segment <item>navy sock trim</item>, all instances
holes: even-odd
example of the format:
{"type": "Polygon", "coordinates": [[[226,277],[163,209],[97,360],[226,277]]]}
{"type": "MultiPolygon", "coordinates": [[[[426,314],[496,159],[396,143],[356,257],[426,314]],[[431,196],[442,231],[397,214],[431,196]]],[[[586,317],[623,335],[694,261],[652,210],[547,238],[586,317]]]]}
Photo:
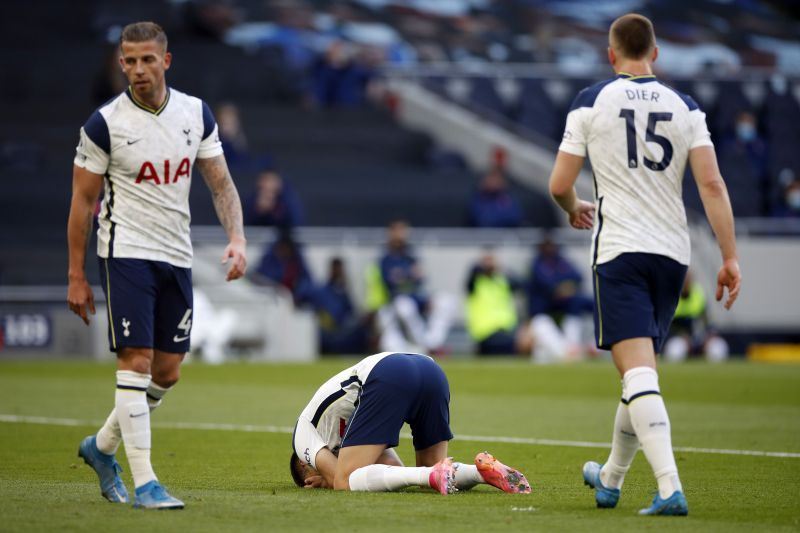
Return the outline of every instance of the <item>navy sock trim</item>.
{"type": "Polygon", "coordinates": [[[621,400],[623,404],[628,405],[638,398],[643,396],[650,395],[661,395],[659,391],[653,390],[643,391],[635,394],[630,397],[627,401],[624,399],[621,400]]]}
{"type": "Polygon", "coordinates": [[[147,391],[147,387],[141,387],[126,385],[117,384],[116,387],[118,389],[129,390],[133,390],[145,392],[147,391]]]}

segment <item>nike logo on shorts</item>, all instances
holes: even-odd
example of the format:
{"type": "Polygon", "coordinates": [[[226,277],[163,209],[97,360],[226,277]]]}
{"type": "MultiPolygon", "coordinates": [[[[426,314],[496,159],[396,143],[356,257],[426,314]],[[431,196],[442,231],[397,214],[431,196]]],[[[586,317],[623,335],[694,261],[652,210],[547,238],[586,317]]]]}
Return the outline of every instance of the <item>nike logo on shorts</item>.
{"type": "Polygon", "coordinates": [[[127,144],[130,145],[131,145],[141,140],[141,138],[133,140],[127,140],[127,144]]]}
{"type": "Polygon", "coordinates": [[[144,416],[144,415],[149,413],[149,411],[145,412],[144,412],[137,414],[130,414],[129,417],[133,418],[137,417],[144,416]]]}
{"type": "Polygon", "coordinates": [[[182,342],[190,338],[189,337],[189,336],[180,337],[176,335],[173,337],[173,341],[177,343],[182,342]]]}

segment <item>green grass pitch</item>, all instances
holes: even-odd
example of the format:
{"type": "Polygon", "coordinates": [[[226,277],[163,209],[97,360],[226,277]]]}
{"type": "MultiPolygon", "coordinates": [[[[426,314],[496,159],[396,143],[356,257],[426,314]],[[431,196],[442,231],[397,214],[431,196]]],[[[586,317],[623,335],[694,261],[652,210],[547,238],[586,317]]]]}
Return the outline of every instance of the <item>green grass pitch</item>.
{"type": "MultiPolygon", "coordinates": [[[[534,488],[532,495],[508,495],[485,486],[446,497],[420,489],[390,494],[341,493],[294,488],[287,470],[291,436],[280,429],[291,425],[317,386],[354,360],[336,359],[308,365],[231,364],[218,367],[189,364],[184,366],[182,380],[153,417],[153,463],[161,481],[188,505],[184,511],[146,512],[103,501],[93,472],[76,457],[78,442],[97,428],[87,422],[104,420],[113,400],[113,365],[81,362],[0,362],[0,531],[489,531],[503,529],[522,531],[800,531],[800,458],[696,452],[687,447],[800,453],[800,366],[773,366],[742,363],[665,365],[660,369],[662,390],[671,416],[676,456],[691,511],[686,518],[636,516],[636,511],[650,502],[656,486],[643,454],[639,453],[627,478],[619,506],[612,510],[595,509],[591,491],[583,486],[580,470],[584,460],[604,461],[608,450],[590,443],[608,443],[620,386],[614,368],[605,362],[558,366],[534,366],[516,360],[442,362],[451,384],[452,456],[466,462],[485,449],[526,473],[534,488]],[[12,422],[10,416],[53,418],[47,423],[12,422]],[[520,437],[522,442],[485,442],[480,437],[520,437]],[[531,439],[574,441],[548,445],[532,443],[531,439]],[[196,429],[202,424],[230,424],[225,428],[196,429]]],[[[409,439],[402,439],[398,451],[409,464],[413,456],[409,439]]],[[[119,460],[128,470],[123,452],[119,460]]],[[[123,475],[131,491],[128,472],[123,475]]]]}

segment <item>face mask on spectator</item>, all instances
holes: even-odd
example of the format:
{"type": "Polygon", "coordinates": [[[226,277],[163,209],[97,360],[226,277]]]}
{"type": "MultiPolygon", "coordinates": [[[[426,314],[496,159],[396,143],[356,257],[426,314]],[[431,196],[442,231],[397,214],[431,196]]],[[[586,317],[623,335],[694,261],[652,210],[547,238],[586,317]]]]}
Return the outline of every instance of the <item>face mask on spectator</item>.
{"type": "Polygon", "coordinates": [[[789,193],[787,197],[787,203],[790,208],[796,211],[800,211],[800,190],[794,190],[789,193]]]}
{"type": "Polygon", "coordinates": [[[756,135],[756,131],[755,127],[752,123],[746,122],[741,122],[736,125],[736,132],[739,139],[744,142],[749,142],[755,139],[756,135]]]}

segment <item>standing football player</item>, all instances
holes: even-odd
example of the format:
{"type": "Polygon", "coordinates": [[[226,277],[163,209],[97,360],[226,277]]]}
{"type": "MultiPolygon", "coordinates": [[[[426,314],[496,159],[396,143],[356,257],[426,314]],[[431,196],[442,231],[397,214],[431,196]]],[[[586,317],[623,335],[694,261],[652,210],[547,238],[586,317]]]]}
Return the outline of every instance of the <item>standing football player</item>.
{"type": "Polygon", "coordinates": [[[140,22],[125,26],[120,39],[120,64],[130,83],[127,90],[95,111],[81,129],[73,170],[73,192],[68,225],[69,261],[68,305],[86,324],[95,310],[92,291],[85,277],[84,264],[97,199],[105,184],[105,191],[98,217],[98,259],[107,304],[110,349],[117,354],[116,392],[114,408],[100,431],[81,442],[78,455],[98,473],[102,496],[113,502],[129,502],[114,453],[123,441],[135,486],[135,507],[151,509],[183,508],[184,503],[168,494],[155,475],[150,459],[151,438],[150,413],[178,380],[180,365],[188,349],[192,322],[192,306],[190,218],[188,199],[192,168],[195,161],[212,195],[216,211],[230,241],[223,253],[223,262],[230,260],[226,280],[242,278],[246,269],[245,242],[240,198],[227,167],[213,114],[203,101],[167,87],[164,75],[172,63],[164,30],[153,22],[140,22]]]}
{"type": "Polygon", "coordinates": [[[656,80],[651,68],[659,53],[651,20],[636,14],[628,14],[614,21],[610,28],[608,58],[617,76],[582,90],[573,102],[550,181],[550,193],[561,208],[568,213],[571,226],[580,229],[594,229],[592,257],[595,304],[595,331],[598,348],[609,349],[622,379],[622,398],[617,410],[610,456],[604,465],[588,461],[583,468],[584,481],[594,489],[598,507],[615,507],[622,484],[640,443],[657,479],[658,492],[651,506],[639,511],[646,515],[688,515],[688,509],[673,454],[669,419],[660,391],[655,362],[667,335],[690,259],[690,242],[681,191],[686,161],[690,163],[707,216],[720,246],[723,264],[718,273],[716,299],[722,300],[724,288],[729,290],[725,308],[730,309],[740,292],[741,278],[737,257],[733,216],[726,186],[721,176],[703,112],[693,100],[656,80]],[[595,204],[578,199],[573,186],[588,154],[594,175],[595,204]]]}

